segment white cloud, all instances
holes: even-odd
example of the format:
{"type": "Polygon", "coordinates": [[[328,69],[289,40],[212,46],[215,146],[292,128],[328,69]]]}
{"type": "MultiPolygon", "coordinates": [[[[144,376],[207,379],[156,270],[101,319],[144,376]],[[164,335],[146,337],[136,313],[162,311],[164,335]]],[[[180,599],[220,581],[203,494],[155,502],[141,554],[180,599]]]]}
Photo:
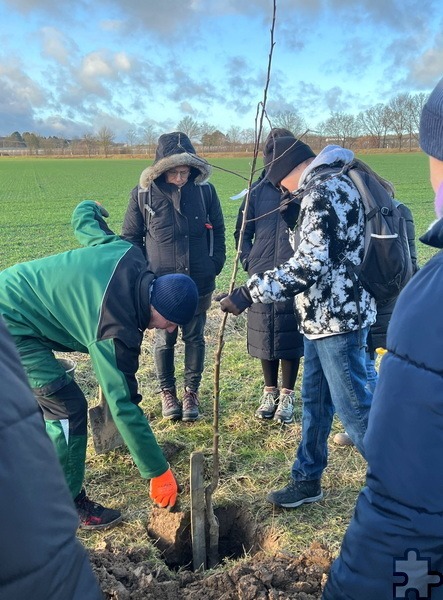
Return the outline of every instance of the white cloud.
{"type": "Polygon", "coordinates": [[[70,58],[72,54],[78,51],[78,49],[74,41],[66,37],[64,33],[53,27],[46,26],[42,28],[41,32],[42,38],[42,54],[47,57],[53,59],[62,64],[68,64],[70,58]]]}

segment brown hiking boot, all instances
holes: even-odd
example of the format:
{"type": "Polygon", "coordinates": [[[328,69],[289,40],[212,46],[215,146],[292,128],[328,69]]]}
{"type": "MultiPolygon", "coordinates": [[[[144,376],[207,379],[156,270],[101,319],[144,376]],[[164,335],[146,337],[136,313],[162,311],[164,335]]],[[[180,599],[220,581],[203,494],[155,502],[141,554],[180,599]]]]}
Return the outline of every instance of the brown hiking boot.
{"type": "Polygon", "coordinates": [[[177,397],[175,388],[169,389],[166,388],[161,390],[162,396],[162,415],[165,419],[176,420],[180,420],[182,417],[182,407],[177,397]]]}
{"type": "Polygon", "coordinates": [[[198,396],[197,392],[190,389],[186,386],[185,391],[183,398],[182,420],[188,422],[194,421],[198,419],[199,415],[198,404],[199,406],[198,396]]]}

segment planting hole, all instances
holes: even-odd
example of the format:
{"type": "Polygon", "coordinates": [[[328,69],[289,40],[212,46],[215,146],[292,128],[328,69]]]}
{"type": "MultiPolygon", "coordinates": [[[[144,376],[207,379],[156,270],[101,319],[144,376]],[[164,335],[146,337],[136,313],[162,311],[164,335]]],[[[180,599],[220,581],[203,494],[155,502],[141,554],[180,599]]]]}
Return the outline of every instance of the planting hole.
{"type": "MultiPolygon", "coordinates": [[[[220,564],[225,559],[237,559],[246,555],[251,556],[263,548],[270,549],[273,545],[272,536],[263,532],[256,522],[254,516],[243,508],[234,506],[227,506],[214,509],[215,515],[219,523],[219,558],[220,564]]],[[[192,570],[191,512],[169,512],[162,509],[154,508],[151,513],[148,529],[148,534],[161,553],[166,565],[171,569],[177,569],[181,568],[192,570]]]]}

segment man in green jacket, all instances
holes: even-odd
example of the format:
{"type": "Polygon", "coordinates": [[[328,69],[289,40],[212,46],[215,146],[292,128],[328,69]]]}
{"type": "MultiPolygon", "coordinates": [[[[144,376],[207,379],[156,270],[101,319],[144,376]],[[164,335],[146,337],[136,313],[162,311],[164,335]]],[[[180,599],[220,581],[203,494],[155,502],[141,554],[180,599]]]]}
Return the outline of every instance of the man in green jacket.
{"type": "Polygon", "coordinates": [[[76,237],[83,247],[49,257],[15,265],[0,273],[0,312],[16,344],[31,387],[43,412],[47,431],[54,444],[79,515],[81,527],[92,529],[110,527],[122,519],[119,511],[106,508],[88,499],[83,487],[87,439],[87,402],[81,389],[55,358],[53,351],[89,353],[96,376],[106,398],[113,418],[142,476],[150,480],[150,496],[160,507],[174,506],[177,495],[177,484],[144,414],[138,405],[141,400],[136,379],[139,355],[145,329],[159,328],[170,331],[190,321],[197,307],[198,295],[196,285],[188,276],[181,274],[166,275],[156,278],[146,267],[146,260],[141,250],[113,233],[103,219],[109,215],[100,204],[85,200],[74,209],[72,221],[76,237]]]}

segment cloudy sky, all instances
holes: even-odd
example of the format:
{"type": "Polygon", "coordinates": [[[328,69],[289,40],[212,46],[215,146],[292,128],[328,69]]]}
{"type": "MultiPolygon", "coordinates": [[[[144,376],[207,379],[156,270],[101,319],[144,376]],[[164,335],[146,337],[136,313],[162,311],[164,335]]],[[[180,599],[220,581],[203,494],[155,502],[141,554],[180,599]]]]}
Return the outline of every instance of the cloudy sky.
{"type": "MultiPolygon", "coordinates": [[[[207,122],[225,132],[232,126],[253,128],[258,103],[262,100],[268,62],[273,0],[0,0],[0,135],[8,135],[14,131],[73,137],[95,132],[104,125],[113,130],[119,140],[124,141],[128,131],[153,126],[160,132],[172,130],[183,117],[189,116],[200,122],[207,122]]],[[[356,113],[402,92],[429,92],[443,74],[443,11],[439,0],[277,0],[275,42],[267,107],[269,114],[287,110],[297,110],[312,129],[333,111],[356,113]]]]}

